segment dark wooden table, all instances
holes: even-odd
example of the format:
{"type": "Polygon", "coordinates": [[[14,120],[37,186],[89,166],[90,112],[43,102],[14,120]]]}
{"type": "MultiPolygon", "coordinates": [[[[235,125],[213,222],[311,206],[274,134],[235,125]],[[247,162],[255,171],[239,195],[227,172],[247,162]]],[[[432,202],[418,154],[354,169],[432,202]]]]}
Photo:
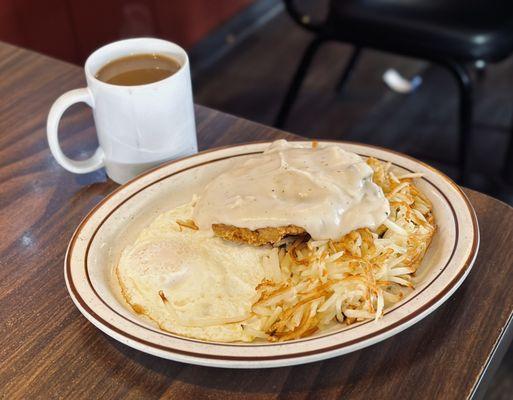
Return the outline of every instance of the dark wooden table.
{"type": "MultiPolygon", "coordinates": [[[[224,370],[186,365],[153,357],[120,344],[99,331],[80,314],[67,294],[63,273],[63,259],[67,244],[75,227],[90,209],[118,185],[106,179],[102,171],[83,176],[73,175],[64,170],[53,160],[46,143],[45,122],[48,110],[54,99],[64,91],[85,85],[82,70],[78,67],[21,49],[0,43],[0,378],[0,398],[83,399],[106,398],[166,398],[185,399],[214,398],[231,399],[303,398],[428,399],[458,399],[479,395],[484,385],[479,383],[489,378],[511,340],[513,256],[513,208],[480,193],[465,190],[477,212],[482,238],[478,259],[468,278],[452,298],[431,315],[411,328],[377,345],[327,361],[293,367],[267,370],[224,370]]],[[[226,144],[293,136],[281,131],[198,106],[196,110],[199,142],[202,149],[226,144]]],[[[85,156],[96,144],[90,111],[79,106],[67,113],[61,124],[63,148],[73,157],[85,156]]]]}

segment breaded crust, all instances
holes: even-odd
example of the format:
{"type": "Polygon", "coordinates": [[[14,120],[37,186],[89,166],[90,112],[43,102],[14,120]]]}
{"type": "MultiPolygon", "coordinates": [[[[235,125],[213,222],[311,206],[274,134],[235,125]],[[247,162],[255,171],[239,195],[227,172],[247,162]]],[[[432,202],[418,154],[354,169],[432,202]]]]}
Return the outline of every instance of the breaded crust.
{"type": "Polygon", "coordinates": [[[261,228],[254,231],[246,228],[241,228],[230,225],[220,224],[213,224],[212,229],[216,235],[226,240],[238,243],[250,244],[256,246],[260,246],[268,244],[273,244],[279,241],[284,237],[290,235],[306,235],[306,232],[303,228],[293,225],[284,226],[275,228],[271,227],[261,228]]]}

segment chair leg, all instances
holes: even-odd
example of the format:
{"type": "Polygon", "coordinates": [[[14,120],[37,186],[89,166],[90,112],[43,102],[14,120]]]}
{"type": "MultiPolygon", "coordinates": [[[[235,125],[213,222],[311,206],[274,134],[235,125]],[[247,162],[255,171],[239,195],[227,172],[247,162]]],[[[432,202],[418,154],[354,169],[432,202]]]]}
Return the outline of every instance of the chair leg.
{"type": "Polygon", "coordinates": [[[465,184],[467,176],[467,163],[469,148],[471,137],[471,132],[473,113],[473,85],[471,77],[467,69],[463,64],[456,62],[449,62],[446,65],[454,75],[458,83],[460,101],[459,104],[459,135],[458,139],[459,159],[458,158],[459,174],[458,179],[461,184],[465,184]]]}
{"type": "Polygon", "coordinates": [[[309,45],[306,49],[287,92],[278,114],[275,120],[274,126],[282,129],[284,125],[297,96],[310,65],[316,53],[320,46],[325,40],[318,35],[309,45]]]}
{"type": "Polygon", "coordinates": [[[512,118],[510,129],[509,141],[508,146],[506,152],[506,156],[503,167],[502,174],[504,180],[509,184],[513,184],[513,116],[512,118]]]}
{"type": "Polygon", "coordinates": [[[476,74],[476,78],[478,82],[482,82],[485,79],[487,70],[487,64],[486,62],[482,60],[477,60],[474,65],[476,74]]]}
{"type": "Polygon", "coordinates": [[[355,47],[352,52],[352,53],[336,86],[336,92],[341,93],[346,83],[349,79],[359,59],[362,50],[361,47],[355,47]]]}

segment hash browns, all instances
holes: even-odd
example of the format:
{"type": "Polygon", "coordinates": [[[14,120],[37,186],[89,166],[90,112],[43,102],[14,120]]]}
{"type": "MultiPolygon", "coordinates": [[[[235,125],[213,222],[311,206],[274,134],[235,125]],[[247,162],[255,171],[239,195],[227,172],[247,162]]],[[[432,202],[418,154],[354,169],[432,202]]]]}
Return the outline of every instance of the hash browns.
{"type": "Polygon", "coordinates": [[[243,328],[254,337],[273,341],[283,341],[297,339],[310,335],[323,328],[337,323],[349,325],[367,319],[377,319],[383,316],[385,308],[401,300],[405,294],[414,289],[413,278],[428,248],[436,229],[431,203],[413,183],[413,178],[419,178],[420,174],[408,174],[398,177],[390,169],[390,164],[370,158],[366,161],[374,170],[373,181],[381,187],[390,204],[391,213],[387,220],[376,230],[358,229],[335,241],[328,240],[316,241],[299,238],[287,237],[274,244],[277,255],[274,262],[264,260],[267,264],[266,269],[272,272],[256,287],[259,297],[252,307],[252,316],[242,323],[243,328]]]}

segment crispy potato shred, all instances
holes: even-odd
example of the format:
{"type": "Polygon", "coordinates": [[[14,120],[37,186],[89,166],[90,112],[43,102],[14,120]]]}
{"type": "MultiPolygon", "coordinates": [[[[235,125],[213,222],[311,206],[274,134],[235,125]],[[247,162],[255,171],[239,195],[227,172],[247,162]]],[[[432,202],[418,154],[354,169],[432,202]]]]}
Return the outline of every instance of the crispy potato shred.
{"type": "Polygon", "coordinates": [[[373,181],[381,187],[390,204],[390,216],[376,231],[361,229],[353,231],[336,241],[329,240],[317,241],[289,236],[275,244],[272,254],[264,259],[265,279],[257,286],[258,300],[253,304],[251,317],[241,324],[250,336],[271,341],[286,341],[305,337],[325,327],[338,323],[347,325],[368,319],[379,319],[383,314],[385,308],[401,300],[405,293],[413,288],[412,279],[424,256],[436,229],[431,203],[413,183],[413,178],[418,178],[420,174],[408,174],[397,177],[390,169],[390,164],[370,158],[366,161],[374,170],[373,181]]]}
{"type": "Polygon", "coordinates": [[[184,228],[186,228],[194,230],[198,230],[199,229],[196,224],[192,219],[186,220],[179,220],[179,219],[175,221],[178,225],[180,229],[180,231],[184,228]]]}

